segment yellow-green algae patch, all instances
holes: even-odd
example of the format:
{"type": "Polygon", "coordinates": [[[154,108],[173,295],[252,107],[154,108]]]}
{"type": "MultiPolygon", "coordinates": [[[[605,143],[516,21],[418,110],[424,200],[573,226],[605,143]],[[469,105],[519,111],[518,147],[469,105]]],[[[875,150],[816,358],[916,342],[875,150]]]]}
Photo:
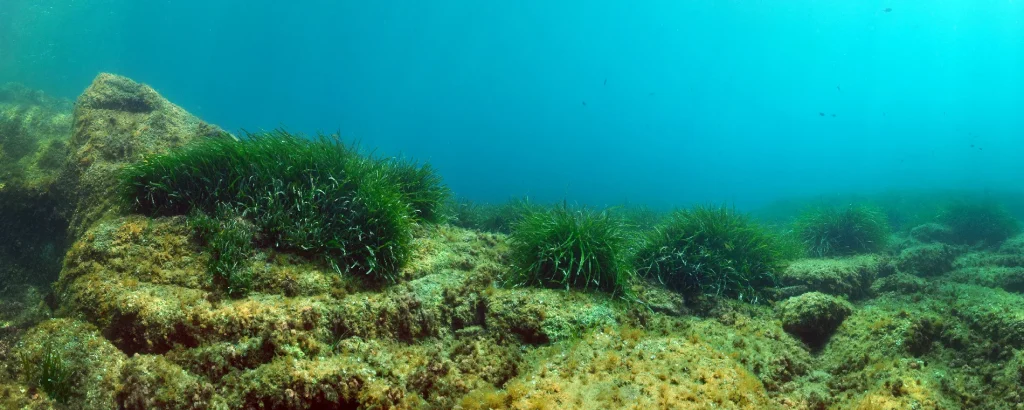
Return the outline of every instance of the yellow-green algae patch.
{"type": "Polygon", "coordinates": [[[459,405],[465,409],[502,408],[522,409],[569,408],[594,409],[619,408],[629,409],[726,408],[772,408],[774,402],[765,386],[743,361],[743,350],[753,346],[741,346],[751,335],[737,336],[741,329],[727,329],[722,325],[684,320],[677,323],[679,330],[659,329],[654,331],[631,327],[607,327],[586,332],[582,337],[539,348],[527,355],[526,363],[519,376],[506,383],[502,390],[487,385],[466,395],[459,405]],[[730,338],[736,342],[723,344],[723,338],[730,338]]]}
{"type": "Polygon", "coordinates": [[[120,408],[131,409],[154,409],[158,408],[189,409],[228,409],[227,404],[210,383],[188,372],[161,356],[136,354],[125,363],[122,373],[123,384],[118,392],[117,403],[120,408]]]}
{"type": "Polygon", "coordinates": [[[33,379],[37,378],[45,351],[50,348],[56,356],[72,373],[68,382],[73,388],[71,392],[71,402],[82,408],[98,409],[113,408],[115,402],[114,397],[120,386],[120,373],[126,361],[127,357],[100,334],[95,327],[89,324],[70,319],[56,319],[44,322],[27,332],[14,349],[12,354],[21,363],[18,374],[27,385],[37,390],[35,394],[46,394],[39,392],[33,379]]]}

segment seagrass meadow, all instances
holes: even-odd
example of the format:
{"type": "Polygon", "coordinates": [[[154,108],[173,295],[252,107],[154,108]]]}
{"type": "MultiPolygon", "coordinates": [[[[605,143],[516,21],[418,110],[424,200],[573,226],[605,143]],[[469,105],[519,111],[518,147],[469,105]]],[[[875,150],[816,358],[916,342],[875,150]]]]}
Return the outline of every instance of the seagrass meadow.
{"type": "Polygon", "coordinates": [[[892,194],[838,201],[789,199],[748,214],[727,204],[684,205],[667,212],[633,204],[602,208],[563,201],[552,205],[515,197],[504,204],[475,203],[458,197],[429,163],[381,156],[334,135],[304,135],[282,130],[234,135],[194,117],[147,86],[117,75],[100,74],[73,105],[12,83],[0,95],[0,342],[0,407],[52,409],[542,409],[546,408],[925,409],[970,408],[1015,409],[1024,407],[1024,241],[1019,220],[1024,197],[953,191],[914,193],[894,202],[892,194]]]}

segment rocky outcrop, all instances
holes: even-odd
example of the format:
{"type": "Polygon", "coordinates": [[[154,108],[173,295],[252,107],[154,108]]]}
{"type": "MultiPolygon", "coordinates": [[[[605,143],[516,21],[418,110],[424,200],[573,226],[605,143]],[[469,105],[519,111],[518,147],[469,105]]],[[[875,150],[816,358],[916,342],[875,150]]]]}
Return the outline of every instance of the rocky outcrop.
{"type": "Polygon", "coordinates": [[[788,332],[796,336],[813,348],[817,348],[825,344],[833,333],[852,311],[852,306],[844,300],[818,292],[810,292],[802,295],[790,298],[777,305],[777,310],[782,321],[783,328],[788,332]]]}
{"type": "Polygon", "coordinates": [[[113,74],[100,74],[78,99],[75,105],[73,133],[69,141],[69,156],[60,178],[59,188],[70,204],[70,236],[75,239],[106,214],[118,211],[116,190],[118,171],[126,165],[147,155],[166,152],[198,138],[219,134],[222,130],[201,120],[164,98],[149,86],[113,74]]]}

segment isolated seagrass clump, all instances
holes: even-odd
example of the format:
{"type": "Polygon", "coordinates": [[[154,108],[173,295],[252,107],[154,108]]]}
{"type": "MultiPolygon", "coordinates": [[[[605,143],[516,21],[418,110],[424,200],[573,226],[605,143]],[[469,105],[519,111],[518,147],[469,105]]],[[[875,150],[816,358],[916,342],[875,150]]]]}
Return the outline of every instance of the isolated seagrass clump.
{"type": "Polygon", "coordinates": [[[776,276],[781,270],[787,254],[786,246],[780,238],[747,216],[725,206],[698,206],[673,212],[664,223],[648,235],[645,242],[636,255],[636,265],[639,273],[685,295],[707,295],[722,296],[756,303],[766,298],[768,288],[775,286],[776,276]]]}
{"type": "Polygon", "coordinates": [[[960,201],[947,204],[940,212],[938,216],[939,222],[951,229],[952,233],[949,241],[954,244],[989,246],[997,246],[1009,238],[1021,232],[1020,223],[1004,208],[997,203],[989,201],[960,201]]]}
{"type": "Polygon", "coordinates": [[[586,209],[574,209],[564,205],[545,210],[534,210],[527,213],[513,227],[510,240],[516,282],[523,284],[582,289],[595,289],[611,292],[625,291],[633,272],[626,258],[629,242],[624,223],[619,219],[607,212],[597,212],[586,209]]]}
{"type": "Polygon", "coordinates": [[[392,280],[408,258],[412,223],[419,220],[434,220],[448,192],[431,168],[404,161],[363,156],[352,146],[341,143],[337,138],[321,135],[311,140],[279,130],[270,133],[245,135],[240,141],[226,135],[206,139],[167,154],[149,157],[126,168],[121,176],[121,196],[133,211],[152,216],[202,213],[210,215],[225,214],[220,210],[231,209],[231,213],[252,223],[257,231],[257,245],[322,257],[337,270],[368,275],[374,278],[392,280]]]}
{"type": "Polygon", "coordinates": [[[877,209],[863,205],[851,205],[843,208],[825,207],[809,210],[798,218],[794,231],[803,242],[812,256],[821,257],[848,256],[856,254],[877,252],[885,247],[890,231],[885,215],[877,209]]]}

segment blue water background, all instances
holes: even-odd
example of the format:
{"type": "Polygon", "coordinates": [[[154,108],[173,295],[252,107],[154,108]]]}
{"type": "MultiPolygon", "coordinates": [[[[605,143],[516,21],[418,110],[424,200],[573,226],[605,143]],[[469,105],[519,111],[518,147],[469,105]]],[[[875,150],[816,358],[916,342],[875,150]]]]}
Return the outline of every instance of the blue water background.
{"type": "Polygon", "coordinates": [[[0,0],[0,81],[18,81],[66,98],[78,95],[98,72],[115,72],[146,83],[186,109],[229,130],[285,128],[303,132],[338,130],[385,155],[403,154],[432,162],[457,194],[479,201],[499,202],[518,194],[543,202],[567,200],[599,206],[627,201],[660,207],[726,200],[746,209],[789,196],[909,189],[952,188],[1024,191],[1024,4],[1016,0],[766,1],[575,1],[272,1],[0,0]]]}

